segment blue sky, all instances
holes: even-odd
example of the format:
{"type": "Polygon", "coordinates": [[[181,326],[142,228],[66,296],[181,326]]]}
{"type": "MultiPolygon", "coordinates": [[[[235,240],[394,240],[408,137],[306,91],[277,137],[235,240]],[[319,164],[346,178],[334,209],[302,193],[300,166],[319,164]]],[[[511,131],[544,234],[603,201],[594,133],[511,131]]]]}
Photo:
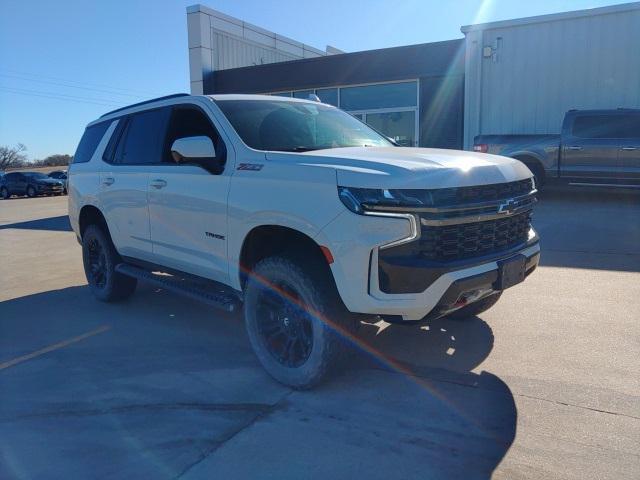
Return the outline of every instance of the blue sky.
{"type": "MultiPolygon", "coordinates": [[[[186,6],[198,2],[174,0],[47,1],[2,0],[0,7],[0,145],[26,144],[29,159],[41,158],[54,153],[73,153],[85,124],[108,110],[156,96],[189,90],[186,14],[186,6]]],[[[459,38],[461,25],[595,7],[623,2],[600,0],[401,0],[393,2],[389,0],[329,0],[304,2],[299,0],[211,0],[203,3],[215,9],[322,49],[328,44],[347,51],[354,51],[459,38]]]]}

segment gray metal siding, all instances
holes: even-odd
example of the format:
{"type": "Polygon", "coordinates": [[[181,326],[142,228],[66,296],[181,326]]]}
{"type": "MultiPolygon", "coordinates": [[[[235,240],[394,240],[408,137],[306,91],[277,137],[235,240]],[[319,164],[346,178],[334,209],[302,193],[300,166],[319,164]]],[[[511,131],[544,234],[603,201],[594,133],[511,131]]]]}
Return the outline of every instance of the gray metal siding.
{"type": "Polygon", "coordinates": [[[213,34],[213,70],[215,71],[243,67],[249,65],[256,65],[294,60],[300,58],[298,56],[285,53],[285,52],[250,42],[245,39],[236,38],[230,35],[212,30],[213,34]]]}
{"type": "Polygon", "coordinates": [[[640,7],[622,12],[602,14],[467,32],[467,88],[465,130],[465,146],[469,147],[476,134],[530,134],[559,133],[564,113],[570,109],[602,109],[622,107],[640,108],[640,7]],[[494,58],[482,58],[482,46],[497,46],[494,58]]]}

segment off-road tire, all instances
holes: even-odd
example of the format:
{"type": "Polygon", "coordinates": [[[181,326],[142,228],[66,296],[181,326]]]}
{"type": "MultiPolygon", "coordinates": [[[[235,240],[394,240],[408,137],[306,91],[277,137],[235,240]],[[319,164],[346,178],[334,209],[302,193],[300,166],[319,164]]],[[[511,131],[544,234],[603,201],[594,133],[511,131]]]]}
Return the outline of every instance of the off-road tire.
{"type": "Polygon", "coordinates": [[[35,188],[31,185],[30,184],[27,188],[26,193],[27,197],[32,198],[33,198],[36,196],[37,192],[35,188]]]}
{"type": "Polygon", "coordinates": [[[495,305],[502,295],[502,292],[498,292],[468,305],[447,315],[450,318],[457,320],[464,320],[478,315],[486,311],[495,305]]]}
{"type": "Polygon", "coordinates": [[[0,197],[3,199],[8,199],[10,196],[8,189],[4,187],[0,188],[0,197]]]}
{"type": "Polygon", "coordinates": [[[105,302],[113,302],[126,299],[134,293],[137,285],[137,280],[115,271],[116,266],[121,260],[108,234],[98,225],[93,224],[87,227],[82,236],[82,252],[84,268],[89,287],[96,298],[105,302]],[[98,278],[96,273],[92,271],[93,258],[97,247],[100,251],[98,255],[104,268],[103,277],[98,278]]]}
{"type": "Polygon", "coordinates": [[[251,344],[256,355],[267,372],[279,382],[295,389],[308,389],[319,383],[332,369],[338,365],[348,351],[348,340],[355,330],[356,316],[350,313],[343,304],[338,294],[328,266],[313,256],[294,253],[269,257],[261,261],[255,266],[248,279],[244,299],[244,309],[245,323],[251,344]],[[302,307],[302,311],[311,312],[307,317],[312,328],[312,334],[305,337],[312,339],[309,356],[298,366],[288,366],[278,359],[268,345],[268,341],[261,330],[265,319],[259,320],[259,312],[264,312],[265,295],[273,296],[275,291],[279,300],[286,298],[288,302],[302,307]]]}

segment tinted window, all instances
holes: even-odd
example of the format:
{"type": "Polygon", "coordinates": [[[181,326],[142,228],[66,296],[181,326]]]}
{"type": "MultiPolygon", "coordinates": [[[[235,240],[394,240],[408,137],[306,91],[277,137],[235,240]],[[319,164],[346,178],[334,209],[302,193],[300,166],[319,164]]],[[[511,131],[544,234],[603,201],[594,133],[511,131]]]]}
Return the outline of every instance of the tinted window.
{"type": "Polygon", "coordinates": [[[405,107],[417,106],[417,84],[414,80],[413,82],[407,82],[348,87],[342,88],[340,94],[340,107],[345,110],[364,110],[382,108],[405,107]]]}
{"type": "Polygon", "coordinates": [[[317,89],[316,94],[320,99],[322,103],[330,104],[338,107],[338,88],[327,88],[325,89],[317,89]]]}
{"type": "Polygon", "coordinates": [[[111,122],[104,122],[88,127],[85,131],[81,139],[73,158],[72,163],[84,163],[89,161],[93,155],[94,152],[104,135],[110,123],[111,122]]]}
{"type": "Polygon", "coordinates": [[[166,108],[143,112],[136,114],[130,116],[115,154],[115,162],[126,164],[147,164],[160,163],[166,128],[170,110],[166,108]]]}
{"type": "Polygon", "coordinates": [[[114,160],[116,147],[118,147],[120,138],[122,137],[122,134],[127,123],[126,117],[117,120],[117,125],[112,133],[108,143],[103,153],[103,160],[108,163],[113,163],[114,160]]]}
{"type": "Polygon", "coordinates": [[[299,91],[293,92],[293,96],[296,98],[307,99],[309,99],[309,96],[314,94],[314,90],[301,90],[303,91],[299,91]]]}
{"type": "Polygon", "coordinates": [[[280,100],[224,100],[216,102],[244,142],[250,147],[261,150],[290,151],[302,151],[341,147],[364,146],[392,146],[388,140],[350,115],[336,108],[317,103],[280,100]]]}
{"type": "Polygon", "coordinates": [[[615,114],[611,115],[591,115],[579,116],[575,118],[572,130],[573,136],[581,138],[640,138],[640,115],[636,114],[615,114]]]}
{"type": "Polygon", "coordinates": [[[174,163],[174,160],[171,154],[171,146],[176,139],[194,136],[208,136],[212,141],[216,150],[216,158],[224,159],[226,151],[224,144],[208,117],[199,108],[193,107],[185,107],[181,106],[173,109],[170,122],[167,131],[166,140],[162,157],[164,162],[174,163]]]}
{"type": "Polygon", "coordinates": [[[19,173],[9,173],[4,176],[4,177],[6,180],[7,181],[16,181],[20,180],[21,176],[19,173]]]}
{"type": "Polygon", "coordinates": [[[617,138],[633,138],[640,139],[640,114],[625,114],[623,115],[619,115],[617,121],[617,131],[620,136],[617,138]]]}
{"type": "Polygon", "coordinates": [[[48,176],[42,173],[38,172],[25,172],[24,175],[31,178],[40,179],[44,179],[48,178],[48,176]]]}

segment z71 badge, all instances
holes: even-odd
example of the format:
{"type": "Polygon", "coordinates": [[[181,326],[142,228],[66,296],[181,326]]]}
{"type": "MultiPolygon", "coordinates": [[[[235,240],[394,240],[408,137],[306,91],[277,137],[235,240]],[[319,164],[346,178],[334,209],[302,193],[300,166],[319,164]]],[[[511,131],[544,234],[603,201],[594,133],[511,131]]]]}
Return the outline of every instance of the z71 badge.
{"type": "Polygon", "coordinates": [[[237,168],[237,170],[245,170],[258,171],[262,169],[263,168],[263,164],[245,163],[240,163],[237,168]]]}

